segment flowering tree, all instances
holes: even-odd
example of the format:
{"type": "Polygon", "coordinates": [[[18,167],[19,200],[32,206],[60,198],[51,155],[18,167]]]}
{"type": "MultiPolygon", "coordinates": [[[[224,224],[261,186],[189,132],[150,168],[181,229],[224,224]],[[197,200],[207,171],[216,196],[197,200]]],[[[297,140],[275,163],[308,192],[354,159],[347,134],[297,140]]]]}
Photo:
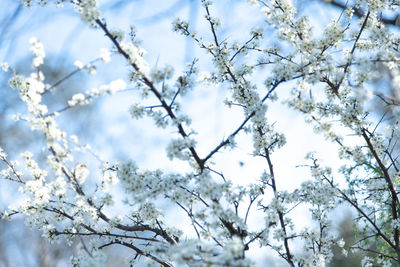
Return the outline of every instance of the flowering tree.
{"type": "MultiPolygon", "coordinates": [[[[5,62],[1,65],[4,71],[10,73],[9,86],[18,91],[21,100],[26,104],[27,114],[16,114],[15,120],[24,120],[32,130],[41,132],[45,142],[42,152],[48,157],[45,163],[36,162],[34,154],[28,151],[21,155],[22,163],[8,157],[6,151],[0,149],[0,158],[4,165],[1,176],[10,182],[19,184],[22,199],[1,213],[5,219],[23,213],[28,225],[40,229],[51,242],[61,240],[69,244],[78,238],[81,243],[81,253],[70,259],[73,266],[100,264],[104,261],[103,250],[110,246],[124,246],[132,251],[129,264],[209,266],[249,266],[254,263],[249,254],[258,247],[276,252],[289,266],[323,266],[331,260],[333,244],[338,244],[345,254],[351,250],[371,251],[376,257],[364,257],[363,266],[392,266],[400,264],[399,182],[397,100],[380,92],[371,83],[376,64],[382,64],[394,77],[398,76],[398,49],[400,40],[396,35],[396,19],[387,19],[398,6],[396,1],[359,0],[352,2],[326,1],[343,11],[329,23],[314,30],[310,17],[299,13],[291,0],[249,1],[248,5],[264,16],[265,23],[249,30],[245,41],[234,41],[220,30],[224,22],[213,15],[213,7],[210,1],[201,1],[208,33],[197,33],[188,21],[179,18],[173,21],[173,31],[193,40],[204,55],[190,62],[180,74],[174,75],[173,66],[151,67],[145,59],[145,50],[136,36],[134,26],[128,33],[110,28],[112,22],[103,17],[95,0],[57,1],[56,5],[74,8],[85,22],[109,40],[111,48],[102,50],[99,59],[107,63],[113,56],[122,58],[129,71],[129,77],[112,81],[97,88],[74,94],[62,110],[49,110],[42,99],[66,79],[52,85],[47,84],[41,69],[45,56],[43,45],[36,37],[30,40],[33,57],[31,75],[19,73],[5,62]],[[152,118],[156,127],[175,131],[166,149],[167,156],[173,162],[168,170],[153,163],[154,169],[143,169],[132,158],[120,163],[107,159],[59,127],[57,121],[64,111],[89,104],[99,97],[125,90],[128,83],[143,97],[129,109],[133,119],[152,118]],[[304,153],[311,176],[296,189],[285,190],[275,169],[273,154],[286,145],[285,134],[277,129],[275,121],[282,118],[271,118],[268,109],[279,98],[283,108],[290,108],[301,114],[317,133],[336,145],[341,167],[323,165],[317,153],[304,153]],[[204,87],[219,88],[227,96],[223,103],[235,114],[241,109],[242,119],[222,140],[212,140],[213,147],[209,147],[199,136],[202,129],[195,129],[186,101],[190,95],[204,87]],[[251,143],[252,158],[263,166],[263,171],[256,180],[243,183],[249,177],[242,177],[239,184],[222,172],[223,160],[217,155],[235,153],[242,143],[246,146],[251,143]],[[361,230],[360,238],[350,244],[338,239],[332,229],[331,211],[344,203],[350,205],[357,215],[355,222],[361,230]],[[369,103],[375,96],[392,108],[391,125],[385,124],[386,114],[379,118],[369,111],[369,103]],[[299,228],[292,214],[299,207],[305,207],[312,220],[308,227],[299,228]],[[208,61],[207,72],[202,69],[202,61],[208,61]],[[172,210],[179,219],[167,217],[172,210]]],[[[86,64],[76,62],[76,68],[67,78],[82,69],[94,72],[94,62],[86,64]]],[[[26,6],[47,5],[45,0],[22,0],[26,6]]]]}

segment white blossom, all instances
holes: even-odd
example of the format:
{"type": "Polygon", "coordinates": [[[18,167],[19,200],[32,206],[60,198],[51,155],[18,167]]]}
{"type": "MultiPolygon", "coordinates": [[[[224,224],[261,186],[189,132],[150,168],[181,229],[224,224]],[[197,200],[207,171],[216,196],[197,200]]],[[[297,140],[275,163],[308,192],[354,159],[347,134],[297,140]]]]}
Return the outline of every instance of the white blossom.
{"type": "Polygon", "coordinates": [[[8,71],[10,66],[9,65],[7,62],[0,62],[0,66],[3,71],[6,72],[8,71]]]}
{"type": "Polygon", "coordinates": [[[34,55],[35,56],[33,60],[32,65],[34,67],[38,67],[43,64],[45,55],[45,50],[44,52],[43,44],[38,40],[34,37],[31,37],[29,41],[31,43],[31,47],[30,49],[34,55]]]}
{"type": "Polygon", "coordinates": [[[74,95],[73,95],[71,100],[68,101],[68,105],[70,106],[74,106],[80,104],[78,105],[83,105],[88,104],[88,100],[82,93],[78,93],[74,95]]]}
{"type": "Polygon", "coordinates": [[[75,168],[74,171],[74,175],[77,180],[82,183],[85,181],[89,174],[89,170],[86,166],[85,164],[79,163],[78,163],[75,168]]]}
{"type": "Polygon", "coordinates": [[[74,62],[74,64],[78,69],[82,69],[84,66],[84,65],[81,61],[77,60],[74,62]]]}
{"type": "Polygon", "coordinates": [[[102,60],[106,63],[110,62],[111,58],[111,54],[109,50],[105,48],[102,48],[100,51],[100,56],[102,60]]]}

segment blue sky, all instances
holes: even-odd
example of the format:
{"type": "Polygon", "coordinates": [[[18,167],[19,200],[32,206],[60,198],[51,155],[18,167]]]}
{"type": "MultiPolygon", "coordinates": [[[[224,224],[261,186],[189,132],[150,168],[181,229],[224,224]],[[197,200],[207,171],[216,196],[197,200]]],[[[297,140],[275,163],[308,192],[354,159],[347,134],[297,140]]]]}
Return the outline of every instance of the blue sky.
{"type": "MultiPolygon", "coordinates": [[[[199,59],[199,67],[206,72],[211,68],[208,58],[191,42],[171,31],[171,21],[177,17],[195,19],[192,23],[198,32],[209,38],[208,27],[203,18],[204,10],[192,1],[143,1],[135,1],[121,9],[112,9],[111,4],[116,1],[100,1],[100,8],[110,27],[127,31],[132,23],[137,29],[137,36],[147,52],[145,57],[151,67],[168,64],[175,67],[176,78],[187,63],[195,57],[199,59]]],[[[74,70],[73,61],[79,60],[85,63],[97,57],[101,48],[110,48],[110,42],[101,32],[91,29],[80,21],[78,14],[74,13],[71,7],[67,5],[63,9],[54,7],[25,9],[9,29],[0,46],[0,61],[8,61],[12,66],[29,55],[29,38],[35,36],[42,42],[48,55],[53,55],[46,60],[54,60],[53,64],[68,62],[67,69],[74,70]]],[[[94,114],[101,124],[89,129],[89,134],[83,139],[107,158],[121,160],[129,156],[144,168],[160,168],[168,170],[180,170],[187,169],[187,165],[176,160],[171,163],[166,157],[165,148],[171,136],[176,136],[175,130],[171,128],[161,130],[154,127],[150,119],[132,120],[128,112],[129,106],[140,99],[136,91],[133,90],[98,99],[99,105],[94,114]]],[[[316,151],[330,164],[337,161],[336,146],[328,143],[320,136],[314,134],[310,125],[305,124],[302,116],[290,110],[279,101],[270,104],[267,116],[276,122],[276,127],[286,133],[287,145],[273,154],[273,158],[279,189],[292,190],[309,177],[308,169],[295,167],[305,162],[304,157],[308,151],[316,151]]],[[[241,109],[227,109],[221,104],[227,93],[224,87],[220,88],[201,86],[185,99],[184,109],[193,117],[193,126],[198,132],[199,151],[204,155],[214,146],[231,133],[242,121],[241,109]]],[[[242,135],[237,138],[238,148],[235,152],[226,151],[216,155],[214,161],[219,164],[220,171],[237,183],[242,184],[258,180],[260,174],[266,167],[264,161],[255,159],[249,155],[252,151],[251,138],[242,135]]],[[[252,25],[259,25],[264,19],[256,9],[245,3],[224,0],[216,2],[212,9],[213,14],[220,18],[222,26],[219,34],[229,40],[245,40],[252,25]]],[[[117,55],[113,55],[112,61],[108,64],[98,66],[97,75],[93,76],[87,75],[87,81],[78,90],[84,92],[92,88],[119,78],[127,79],[126,63],[117,55]]],[[[11,10],[15,10],[15,1],[3,0],[0,4],[0,17],[5,17],[11,10]]],[[[287,95],[293,83],[279,89],[278,95],[287,95]]],[[[310,13],[321,11],[321,5],[311,4],[310,13]]],[[[260,70],[258,84],[262,84],[266,70],[260,70]]],[[[61,124],[67,129],[73,121],[61,120],[61,124]]],[[[265,255],[257,255],[256,258],[262,259],[265,255]]],[[[305,218],[300,226],[308,222],[305,218]]],[[[298,214],[302,217],[301,209],[298,214]]]]}

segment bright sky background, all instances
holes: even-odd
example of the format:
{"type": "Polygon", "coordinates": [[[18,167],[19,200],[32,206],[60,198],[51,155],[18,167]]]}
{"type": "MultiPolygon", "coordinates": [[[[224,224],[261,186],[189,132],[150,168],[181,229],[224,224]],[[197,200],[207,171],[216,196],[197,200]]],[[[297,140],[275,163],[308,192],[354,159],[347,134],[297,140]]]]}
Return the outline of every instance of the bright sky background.
{"type": "MultiPolygon", "coordinates": [[[[194,57],[199,58],[200,71],[210,70],[209,60],[192,43],[172,31],[171,21],[178,16],[182,18],[197,18],[193,22],[199,34],[206,32],[204,38],[209,37],[208,27],[203,18],[203,9],[195,4],[188,5],[189,1],[146,1],[142,0],[134,1],[125,8],[116,11],[111,8],[111,0],[100,1],[100,6],[109,26],[113,29],[129,30],[129,25],[136,25],[138,38],[143,41],[142,45],[148,52],[145,57],[151,66],[161,66],[167,64],[175,67],[175,75],[178,76],[185,63],[192,61],[194,57]],[[174,6],[173,12],[164,12],[174,6]]],[[[76,59],[86,63],[98,56],[101,48],[110,48],[110,41],[99,31],[93,30],[80,21],[78,14],[74,13],[70,6],[62,9],[54,8],[35,8],[22,10],[23,14],[9,29],[6,36],[0,44],[0,62],[7,61],[12,65],[29,55],[29,38],[35,36],[43,43],[49,60],[58,60],[63,61],[62,57],[53,57],[49,55],[64,55],[71,72],[74,68],[72,64],[76,59]]],[[[132,120],[128,111],[130,105],[139,100],[135,89],[99,99],[100,106],[95,115],[102,123],[99,128],[89,128],[86,140],[95,149],[111,161],[132,158],[143,168],[159,168],[169,170],[182,170],[187,166],[176,160],[171,163],[166,157],[165,148],[171,136],[176,136],[175,129],[169,128],[162,130],[155,128],[150,119],[132,120]]],[[[336,145],[328,143],[320,136],[314,134],[310,125],[305,124],[302,116],[281,103],[282,98],[270,105],[267,115],[270,121],[275,121],[277,128],[286,134],[287,144],[272,155],[279,189],[291,190],[298,187],[301,182],[309,178],[308,168],[295,167],[305,163],[304,157],[308,151],[316,151],[331,166],[337,162],[336,145]]],[[[198,149],[203,156],[241,124],[243,114],[239,108],[226,109],[222,103],[226,94],[225,88],[202,87],[198,88],[187,97],[184,108],[193,118],[193,128],[198,131],[198,149]]],[[[229,40],[246,40],[252,25],[256,25],[263,22],[262,14],[248,4],[229,0],[216,1],[211,10],[212,14],[220,18],[222,26],[220,36],[229,40]]],[[[217,154],[214,160],[218,165],[218,169],[224,172],[225,176],[240,184],[258,180],[263,169],[267,167],[265,160],[252,158],[250,154],[253,149],[248,137],[241,136],[237,139],[238,149],[234,152],[226,151],[217,154]]],[[[81,88],[83,92],[97,86],[108,83],[118,78],[127,80],[126,63],[116,54],[108,65],[100,65],[95,76],[89,77],[89,82],[81,88]]],[[[0,17],[15,7],[15,1],[2,0],[0,4],[0,17]]],[[[311,14],[318,12],[327,12],[325,8],[314,2],[305,10],[311,14]]],[[[309,221],[303,216],[303,212],[300,208],[294,215],[299,226],[304,226],[309,221]]],[[[287,95],[294,82],[279,88],[278,95],[287,95]]],[[[260,70],[258,74],[261,83],[267,74],[260,70]]],[[[62,125],[67,129],[73,121],[63,121],[62,125]]],[[[265,255],[260,254],[255,257],[259,260],[265,260],[265,255]]],[[[326,20],[318,23],[328,23],[330,16],[326,15],[326,20]]]]}

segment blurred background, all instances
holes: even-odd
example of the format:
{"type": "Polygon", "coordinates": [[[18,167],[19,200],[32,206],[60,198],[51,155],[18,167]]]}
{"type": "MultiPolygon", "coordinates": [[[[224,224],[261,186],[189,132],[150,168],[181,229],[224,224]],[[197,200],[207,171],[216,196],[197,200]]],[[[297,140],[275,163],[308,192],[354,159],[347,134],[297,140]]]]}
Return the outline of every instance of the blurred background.
{"type": "MultiPolygon", "coordinates": [[[[57,85],[54,91],[45,95],[44,100],[50,111],[58,111],[67,106],[67,102],[76,92],[84,92],[119,78],[128,81],[128,72],[124,60],[114,54],[110,63],[106,64],[98,61],[94,65],[97,73],[93,75],[83,70],[77,72],[73,62],[78,60],[85,64],[99,57],[101,48],[111,48],[109,41],[99,32],[84,24],[67,3],[63,9],[51,4],[45,8],[38,7],[26,8],[17,0],[1,0],[0,5],[0,62],[7,62],[19,73],[27,75],[32,71],[28,40],[33,36],[37,37],[45,46],[46,56],[42,70],[49,85],[57,85]],[[72,72],[76,73],[67,78],[72,72]]],[[[151,119],[132,120],[128,111],[130,105],[138,101],[140,93],[128,84],[128,89],[111,96],[101,97],[88,106],[80,106],[64,111],[58,121],[62,130],[78,136],[81,143],[88,144],[105,157],[113,161],[122,161],[128,158],[134,159],[141,167],[171,169],[171,164],[165,154],[165,146],[175,133],[173,129],[162,131],[154,127],[151,119]]],[[[188,20],[192,29],[206,37],[210,37],[204,18],[204,13],[199,0],[100,0],[100,9],[110,28],[123,30],[128,33],[132,24],[137,30],[137,39],[142,40],[142,45],[147,51],[145,57],[151,67],[169,65],[175,67],[175,75],[179,76],[187,64],[197,58],[202,71],[211,68],[209,59],[189,40],[172,32],[171,22],[178,17],[188,20]]],[[[74,254],[77,242],[70,247],[62,243],[50,244],[44,240],[39,232],[26,228],[23,217],[17,217],[10,221],[0,219],[0,267],[37,267],[66,266],[70,256],[74,254]]],[[[307,171],[296,168],[302,161],[307,151],[318,150],[326,156],[327,161],[335,161],[335,147],[316,135],[314,144],[310,144],[302,136],[315,135],[309,126],[305,127],[302,116],[285,108],[278,102],[270,107],[270,113],[275,115],[277,126],[284,131],[291,128],[302,129],[287,133],[288,144],[275,155],[278,174],[282,176],[280,188],[294,188],[308,177],[307,171]]],[[[193,127],[199,131],[198,139],[205,144],[198,149],[204,153],[230,133],[240,121],[241,111],[227,111],[222,103],[227,93],[223,87],[197,89],[185,99],[186,110],[193,118],[193,127]]],[[[26,112],[26,107],[18,98],[17,92],[8,87],[7,83],[11,72],[0,72],[0,146],[14,159],[26,149],[36,153],[38,162],[44,164],[45,156],[40,152],[44,143],[40,133],[30,131],[28,125],[22,121],[14,122],[12,118],[14,114],[26,112]]],[[[248,31],[254,26],[265,27],[264,19],[260,12],[245,1],[233,0],[220,0],[212,6],[213,15],[221,19],[220,35],[232,40],[246,40],[248,31]]],[[[226,152],[218,154],[215,160],[221,162],[227,176],[252,177],[256,180],[263,167],[250,156],[252,148],[244,138],[236,152],[226,152]]],[[[294,1],[301,15],[309,15],[317,30],[339,16],[346,2],[310,0],[308,1],[294,1]]],[[[377,64],[372,85],[382,94],[400,102],[395,76],[381,64],[377,64]]],[[[343,206],[337,211],[337,224],[332,230],[349,242],[354,241],[357,234],[352,222],[353,214],[343,206]]],[[[6,207],[18,199],[18,186],[0,180],[0,209],[6,207]]],[[[338,246],[334,251],[334,258],[330,266],[359,266],[363,253],[350,254],[345,258],[338,246]]],[[[107,252],[109,267],[124,263],[128,252],[121,248],[109,248],[107,252]]],[[[391,108],[378,98],[370,104],[371,111],[378,117],[387,114],[386,123],[390,123],[391,108]]],[[[261,251],[255,257],[259,266],[286,266],[273,254],[265,254],[261,251]]],[[[267,76],[266,69],[259,69],[260,85],[267,76]]],[[[394,18],[388,14],[388,27],[394,30],[394,18]]],[[[179,162],[174,161],[173,168],[179,168],[179,162]]]]}

